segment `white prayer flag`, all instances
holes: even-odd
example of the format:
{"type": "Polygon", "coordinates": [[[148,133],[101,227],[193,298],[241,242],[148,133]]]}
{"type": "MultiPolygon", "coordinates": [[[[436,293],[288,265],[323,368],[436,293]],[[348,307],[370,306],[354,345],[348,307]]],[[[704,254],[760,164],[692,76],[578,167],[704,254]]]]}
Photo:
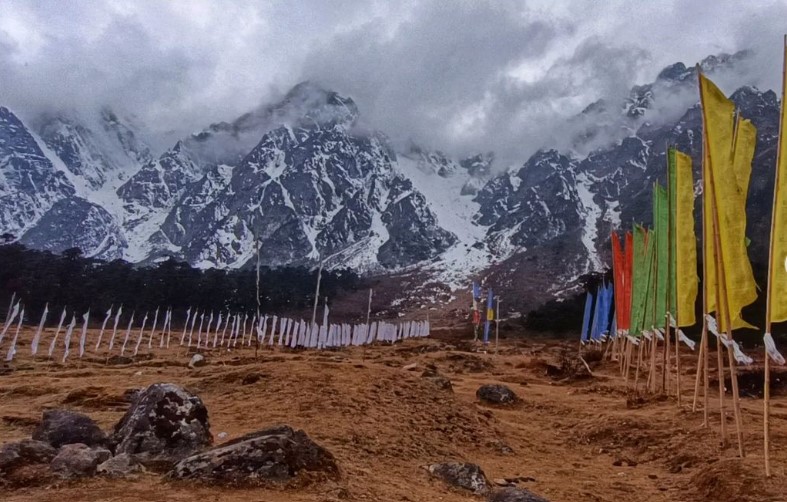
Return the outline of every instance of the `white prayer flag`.
{"type": "Polygon", "coordinates": [[[130,334],[133,324],[134,316],[134,312],[132,312],[132,315],[129,322],[124,338],[121,348],[120,355],[124,355],[124,354],[126,347],[130,334]]]}
{"type": "Polygon", "coordinates": [[[71,339],[73,331],[74,325],[75,327],[76,321],[75,316],[72,315],[72,319],[70,323],[67,328],[64,342],[65,346],[63,357],[61,363],[65,363],[68,356],[69,356],[70,352],[71,339]]]}
{"type": "Polygon", "coordinates": [[[95,347],[94,352],[98,352],[102,340],[106,325],[108,321],[111,316],[112,310],[112,306],[108,311],[107,311],[101,327],[99,335],[95,347]]]}
{"type": "Polygon", "coordinates": [[[16,352],[16,346],[20,332],[21,327],[24,316],[24,309],[23,307],[18,317],[18,321],[14,337],[13,338],[6,357],[6,361],[9,362],[12,360],[16,352]]]}
{"type": "Polygon", "coordinates": [[[769,357],[776,363],[780,365],[785,365],[785,359],[776,348],[775,341],[770,333],[765,333],[763,338],[766,350],[769,357]]]}
{"type": "Polygon", "coordinates": [[[47,317],[48,311],[48,302],[45,307],[39,324],[37,330],[31,343],[31,354],[34,358],[37,353],[38,347],[45,322],[47,317]]]}
{"type": "Polygon", "coordinates": [[[180,341],[180,342],[181,347],[184,343],[186,334],[187,333],[189,320],[191,316],[191,308],[190,306],[187,310],[187,316],[185,321],[184,328],[180,341]]]}
{"type": "Polygon", "coordinates": [[[157,321],[159,313],[159,307],[157,307],[155,312],[153,324],[149,335],[148,346],[148,350],[149,352],[152,348],[152,341],[157,325],[157,321]]]}
{"type": "Polygon", "coordinates": [[[87,334],[87,330],[89,317],[89,309],[83,316],[83,326],[80,338],[79,349],[79,358],[82,358],[84,354],[87,334]]]}
{"type": "Polygon", "coordinates": [[[18,300],[14,306],[10,316],[6,321],[2,333],[0,333],[0,342],[1,344],[8,330],[13,323],[19,313],[20,303],[18,300]]]}
{"type": "Polygon", "coordinates": [[[62,312],[58,326],[49,347],[48,356],[50,359],[53,355],[56,344],[57,339],[62,327],[64,320],[66,316],[66,309],[64,308],[63,312],[62,312]]]}
{"type": "Polygon", "coordinates": [[[113,347],[116,334],[119,321],[122,311],[122,303],[115,316],[113,330],[109,345],[108,351],[111,353],[113,347]]]}
{"type": "Polygon", "coordinates": [[[146,312],[143,318],[142,324],[140,330],[133,354],[135,356],[137,356],[139,348],[143,338],[145,326],[148,318],[148,313],[146,312]]]}

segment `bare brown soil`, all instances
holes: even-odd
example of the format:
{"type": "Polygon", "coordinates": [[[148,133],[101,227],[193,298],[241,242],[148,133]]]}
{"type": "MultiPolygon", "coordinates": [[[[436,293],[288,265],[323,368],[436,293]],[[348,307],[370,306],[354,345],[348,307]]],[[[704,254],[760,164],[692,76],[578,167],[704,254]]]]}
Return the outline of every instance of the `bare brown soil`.
{"type": "MultiPolygon", "coordinates": [[[[216,444],[279,423],[302,429],[336,456],[342,473],[339,481],[300,479],[279,488],[234,489],[170,481],[151,473],[134,480],[89,479],[78,481],[50,481],[36,487],[34,472],[29,485],[0,492],[3,501],[195,501],[442,501],[480,500],[431,478],[422,467],[430,463],[453,460],[478,463],[490,479],[517,478],[516,483],[553,501],[768,501],[787,500],[787,398],[777,391],[772,408],[772,458],[774,477],[764,478],[762,456],[762,400],[746,396],[742,401],[747,457],[738,459],[733,434],[728,448],[719,447],[717,399],[711,401],[711,428],[702,428],[702,412],[691,413],[694,355],[684,351],[683,404],[679,409],[675,399],[628,392],[614,362],[592,367],[593,376],[584,375],[570,356],[577,346],[555,341],[503,341],[498,355],[474,352],[473,345],[445,331],[435,331],[434,338],[333,352],[261,350],[256,358],[253,348],[207,355],[209,365],[190,371],[186,366],[190,356],[180,347],[138,358],[131,364],[108,365],[105,358],[89,354],[81,361],[74,359],[67,366],[29,358],[27,345],[19,348],[19,360],[0,379],[0,443],[28,437],[45,409],[64,407],[87,413],[109,431],[128,407],[128,390],[159,382],[180,383],[201,396],[207,406],[216,444]],[[484,383],[502,383],[512,388],[522,400],[511,408],[491,407],[477,402],[474,392],[484,383]],[[421,376],[429,364],[452,382],[453,392],[441,389],[435,380],[421,376]],[[417,362],[415,371],[402,369],[417,362]]],[[[731,413],[726,422],[734,434],[735,426],[731,413]]],[[[773,378],[787,381],[784,374],[773,378]]]]}

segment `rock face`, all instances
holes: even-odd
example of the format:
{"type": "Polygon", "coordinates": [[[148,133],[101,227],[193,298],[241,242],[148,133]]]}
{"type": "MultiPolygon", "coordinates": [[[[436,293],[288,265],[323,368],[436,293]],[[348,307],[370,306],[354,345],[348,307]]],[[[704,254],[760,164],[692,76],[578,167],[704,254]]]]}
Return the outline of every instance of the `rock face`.
{"type": "Polygon", "coordinates": [[[63,446],[53,460],[50,465],[51,470],[62,477],[69,478],[82,477],[95,475],[99,464],[103,463],[111,457],[111,452],[104,448],[98,448],[94,449],[84,444],[76,443],[63,446]]]}
{"type": "Polygon", "coordinates": [[[107,445],[108,439],[106,435],[90,417],[76,412],[65,410],[48,410],[43,413],[43,420],[33,433],[32,438],[49,444],[56,448],[69,444],[81,443],[90,447],[107,445]]]}
{"type": "Polygon", "coordinates": [[[477,494],[483,494],[488,492],[489,488],[489,483],[482,469],[477,464],[463,463],[455,463],[441,463],[428,466],[428,471],[434,476],[439,478],[449,485],[471,491],[477,494]]]}
{"type": "Polygon", "coordinates": [[[502,405],[509,405],[514,403],[519,399],[511,389],[506,386],[497,384],[488,384],[480,387],[476,392],[476,396],[480,401],[491,404],[502,405]]]}
{"type": "Polygon", "coordinates": [[[526,489],[516,488],[506,488],[493,493],[487,498],[488,502],[550,502],[546,499],[534,494],[526,489]]]}
{"type": "Polygon", "coordinates": [[[145,466],[157,469],[166,469],[183,458],[196,452],[211,444],[213,439],[210,431],[207,409],[199,397],[174,384],[162,383],[153,385],[137,393],[130,408],[116,426],[111,439],[115,454],[127,453],[135,455],[145,466]]]}
{"type": "Polygon", "coordinates": [[[284,482],[298,475],[301,471],[322,473],[332,478],[338,477],[339,473],[338,467],[332,454],[312,441],[303,431],[295,431],[287,426],[280,426],[252,433],[219,446],[184,459],[177,463],[169,476],[175,479],[192,479],[207,482],[214,482],[238,485],[253,485],[268,482],[284,482]]]}
{"type": "Polygon", "coordinates": [[[28,465],[49,463],[57,454],[57,450],[47,443],[41,441],[25,439],[20,441],[6,444],[0,447],[0,474],[7,474],[17,469],[28,465]]]}

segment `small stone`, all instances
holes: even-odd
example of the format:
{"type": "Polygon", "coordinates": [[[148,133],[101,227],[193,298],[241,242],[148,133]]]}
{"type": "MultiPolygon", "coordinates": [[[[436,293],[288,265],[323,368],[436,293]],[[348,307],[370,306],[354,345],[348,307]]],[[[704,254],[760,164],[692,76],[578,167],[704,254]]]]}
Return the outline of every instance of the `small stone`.
{"type": "Polygon", "coordinates": [[[133,363],[133,359],[129,357],[119,355],[115,355],[108,358],[106,362],[107,365],[124,365],[133,363]]]}
{"type": "Polygon", "coordinates": [[[504,488],[493,493],[487,499],[488,502],[549,502],[548,500],[533,493],[526,489],[509,487],[510,488],[504,488]]]}
{"type": "Polygon", "coordinates": [[[417,363],[412,363],[402,367],[403,370],[408,371],[413,371],[417,369],[418,365],[417,363]]]}
{"type": "Polygon", "coordinates": [[[29,439],[25,439],[17,442],[9,443],[0,446],[0,473],[7,473],[24,466],[36,464],[48,464],[57,454],[57,450],[48,443],[41,441],[29,439]]]}
{"type": "Polygon", "coordinates": [[[228,434],[229,433],[223,432],[219,432],[217,436],[218,439],[222,440],[226,438],[227,438],[228,434]]]}
{"type": "Polygon", "coordinates": [[[499,478],[493,480],[493,483],[498,486],[503,487],[513,486],[513,482],[508,480],[508,479],[499,478]]]}
{"type": "Polygon", "coordinates": [[[496,384],[486,384],[488,385],[483,385],[476,391],[476,396],[479,400],[490,404],[503,405],[509,405],[514,403],[519,399],[511,389],[504,385],[496,384]]]}
{"type": "Polygon", "coordinates": [[[205,358],[201,353],[195,353],[188,364],[188,368],[193,369],[204,366],[208,363],[205,358]]]}
{"type": "Polygon", "coordinates": [[[439,478],[448,484],[456,487],[471,491],[477,494],[483,494],[488,492],[489,488],[489,484],[484,473],[478,465],[469,463],[462,463],[451,462],[428,465],[427,470],[433,475],[439,478]]]}
{"type": "Polygon", "coordinates": [[[97,473],[110,477],[124,477],[145,471],[145,469],[133,456],[126,453],[122,453],[108,459],[99,465],[97,467],[97,473]]]}

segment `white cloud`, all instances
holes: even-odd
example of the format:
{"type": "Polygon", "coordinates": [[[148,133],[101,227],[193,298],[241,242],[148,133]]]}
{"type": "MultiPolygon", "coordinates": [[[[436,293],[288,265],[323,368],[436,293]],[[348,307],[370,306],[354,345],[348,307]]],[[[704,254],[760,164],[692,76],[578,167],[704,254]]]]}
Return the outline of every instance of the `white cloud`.
{"type": "Polygon", "coordinates": [[[0,103],[30,114],[55,106],[79,108],[106,104],[131,111],[155,131],[185,134],[218,120],[229,120],[283,93],[298,81],[309,77],[357,100],[366,125],[385,131],[396,141],[412,140],[459,154],[495,150],[505,159],[521,159],[541,145],[559,138],[563,121],[600,97],[619,98],[634,84],[651,81],[664,66],[680,60],[690,65],[710,54],[749,48],[758,54],[742,81],[725,82],[727,92],[744,82],[775,89],[780,84],[782,20],[787,17],[785,1],[758,2],[673,0],[664,2],[622,0],[587,2],[458,1],[274,0],[267,2],[200,0],[177,2],[108,0],[102,2],[5,0],[0,7],[0,103]]]}

